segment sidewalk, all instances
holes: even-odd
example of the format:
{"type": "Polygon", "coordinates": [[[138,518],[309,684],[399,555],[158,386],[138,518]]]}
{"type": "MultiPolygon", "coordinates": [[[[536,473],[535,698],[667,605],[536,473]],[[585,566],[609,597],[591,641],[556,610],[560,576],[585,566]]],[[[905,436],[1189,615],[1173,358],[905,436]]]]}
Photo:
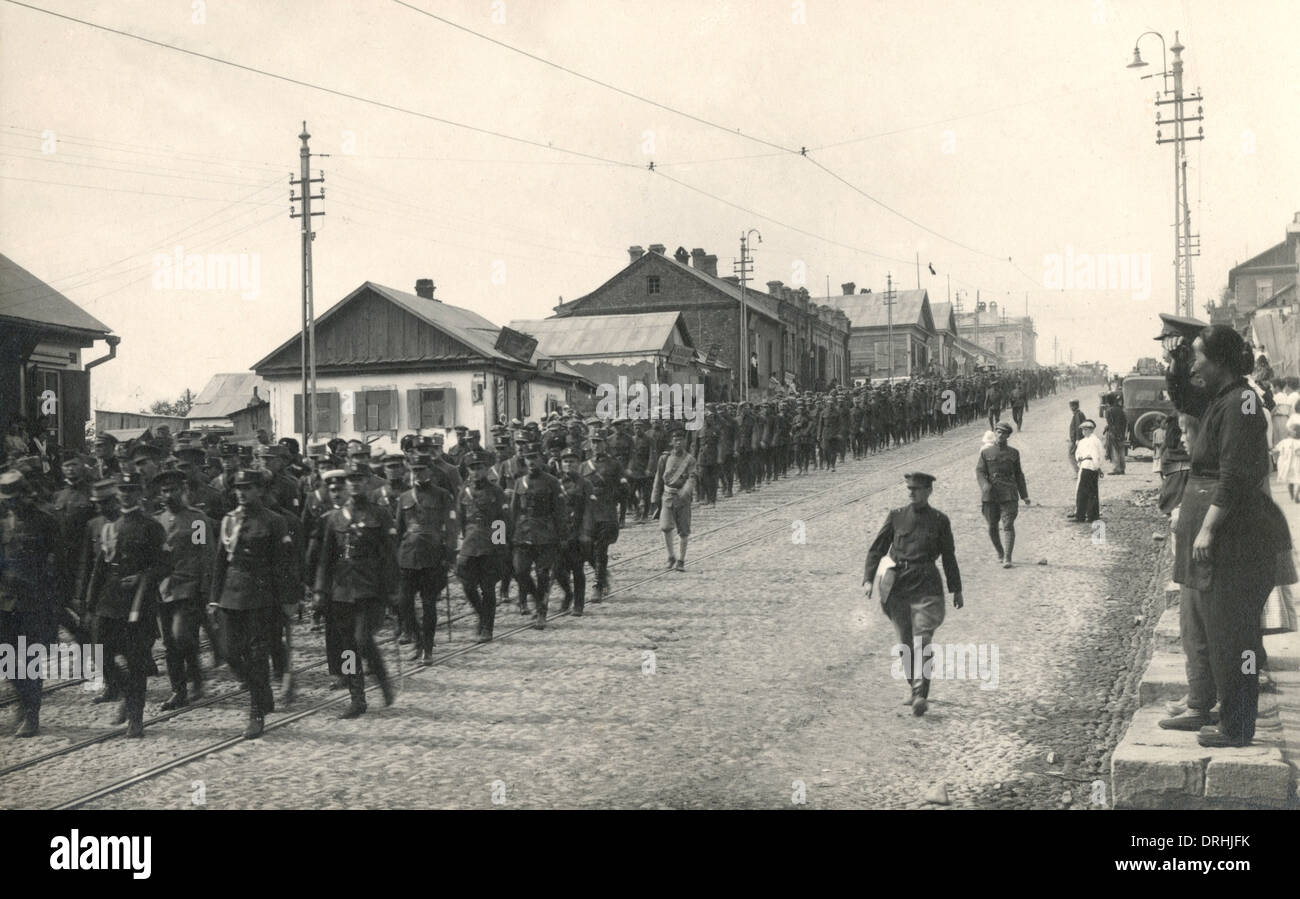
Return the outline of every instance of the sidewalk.
{"type": "MultiPolygon", "coordinates": [[[[1157,722],[1169,714],[1165,706],[1186,696],[1187,688],[1179,629],[1177,585],[1169,583],[1165,592],[1165,609],[1154,631],[1152,654],[1139,688],[1140,707],[1112,757],[1112,782],[1115,808],[1296,808],[1296,771],[1300,763],[1300,634],[1293,633],[1264,637],[1269,669],[1278,687],[1277,693],[1261,693],[1256,738],[1250,747],[1207,750],[1196,743],[1196,733],[1162,730],[1157,722]]],[[[1292,503],[1285,486],[1272,481],[1272,497],[1285,514],[1294,540],[1300,540],[1300,503],[1292,503]]]]}

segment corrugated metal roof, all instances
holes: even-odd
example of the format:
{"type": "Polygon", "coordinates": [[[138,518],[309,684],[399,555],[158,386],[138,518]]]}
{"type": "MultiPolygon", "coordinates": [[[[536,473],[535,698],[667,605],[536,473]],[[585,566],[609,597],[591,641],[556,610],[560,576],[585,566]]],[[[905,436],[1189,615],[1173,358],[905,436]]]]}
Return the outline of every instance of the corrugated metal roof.
{"type": "MultiPolygon", "coordinates": [[[[814,299],[816,303],[830,305],[841,310],[849,318],[851,328],[888,327],[890,311],[883,301],[884,294],[872,292],[867,294],[837,295],[814,299]]],[[[925,326],[923,307],[927,305],[927,291],[923,289],[897,290],[892,312],[892,320],[895,327],[917,324],[925,326]]]]}
{"type": "Polygon", "coordinates": [[[538,352],[548,357],[563,359],[578,359],[582,357],[634,355],[643,355],[662,352],[671,339],[681,315],[677,310],[656,313],[577,316],[536,320],[513,320],[506,327],[531,335],[538,340],[538,352]]]}
{"type": "Polygon", "coordinates": [[[113,330],[92,316],[71,300],[4,255],[0,253],[0,316],[71,329],[108,334],[113,330]]]}
{"type": "Polygon", "coordinates": [[[252,372],[237,372],[215,374],[195,399],[188,419],[222,419],[253,404],[254,387],[264,402],[269,395],[265,381],[252,372]]]}

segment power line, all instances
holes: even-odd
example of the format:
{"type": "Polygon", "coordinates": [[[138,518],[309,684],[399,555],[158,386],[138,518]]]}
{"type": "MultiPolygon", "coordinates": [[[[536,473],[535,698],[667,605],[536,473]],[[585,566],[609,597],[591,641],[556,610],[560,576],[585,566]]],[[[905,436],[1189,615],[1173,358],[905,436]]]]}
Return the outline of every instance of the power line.
{"type": "MultiPolygon", "coordinates": [[[[227,198],[219,197],[207,197],[160,192],[82,184],[77,183],[28,178],[6,175],[0,175],[0,179],[6,180],[72,187],[103,191],[125,193],[146,196],[153,196],[205,201],[222,202],[230,202],[227,198]]],[[[247,203],[247,201],[233,201],[237,203],[244,203],[251,205],[263,206],[284,205],[271,203],[247,203]]]]}
{"type": "Polygon", "coordinates": [[[213,179],[192,175],[169,174],[164,171],[154,171],[120,168],[66,160],[61,158],[55,158],[55,154],[23,155],[13,152],[14,148],[0,145],[0,156],[6,156],[15,159],[51,163],[153,177],[167,178],[246,187],[254,185],[258,182],[213,179]]]}
{"type": "Polygon", "coordinates": [[[618,161],[588,153],[459,122],[424,112],[322,85],[156,40],[129,32],[14,0],[3,0],[13,5],[168,50],[324,93],[451,126],[547,150],[632,168],[639,168],[636,164],[618,161]]]}
{"type": "Polygon", "coordinates": [[[740,131],[673,107],[575,70],[489,36],[443,17],[400,0],[391,0],[398,5],[510,51],[588,82],[698,123],[793,155],[800,151],[740,131]]]}
{"type": "Polygon", "coordinates": [[[29,132],[32,137],[42,137],[45,130],[53,131],[57,142],[75,144],[117,152],[167,158],[192,157],[199,161],[210,160],[217,164],[234,167],[256,166],[279,170],[284,167],[280,164],[265,160],[250,160],[233,158],[223,155],[201,153],[184,150],[168,145],[152,144],[146,145],[64,132],[54,129],[39,130],[16,125],[4,125],[11,130],[29,132]],[[159,153],[158,150],[173,150],[173,153],[159,153]]]}

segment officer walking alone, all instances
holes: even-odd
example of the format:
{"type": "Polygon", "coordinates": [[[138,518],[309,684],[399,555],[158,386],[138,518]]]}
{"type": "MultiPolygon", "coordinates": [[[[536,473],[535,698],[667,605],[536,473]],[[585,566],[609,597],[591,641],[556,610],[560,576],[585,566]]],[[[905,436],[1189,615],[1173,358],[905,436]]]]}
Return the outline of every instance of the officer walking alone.
{"type": "Polygon", "coordinates": [[[935,476],[914,471],[905,475],[910,504],[889,512],[885,523],[871,545],[866,559],[864,583],[867,597],[872,597],[877,569],[887,553],[894,562],[894,582],[886,597],[882,597],[882,608],[894,626],[908,671],[910,695],[907,701],[916,717],[927,711],[930,678],[924,675],[925,650],[945,616],[944,589],[934,560],[942,558],[946,583],[953,596],[953,607],[959,609],[963,607],[962,587],[950,521],[947,516],[928,504],[935,476]]]}
{"type": "Polygon", "coordinates": [[[1018,499],[1029,505],[1030,501],[1018,451],[1007,444],[1013,425],[1004,421],[998,423],[995,429],[997,438],[993,445],[984,447],[980,452],[976,467],[977,480],[981,489],[982,507],[990,538],[997,553],[997,560],[1005,568],[1013,567],[1012,557],[1016,538],[1014,525],[1018,512],[1018,499]],[[999,522],[1003,533],[999,537],[999,522]]]}

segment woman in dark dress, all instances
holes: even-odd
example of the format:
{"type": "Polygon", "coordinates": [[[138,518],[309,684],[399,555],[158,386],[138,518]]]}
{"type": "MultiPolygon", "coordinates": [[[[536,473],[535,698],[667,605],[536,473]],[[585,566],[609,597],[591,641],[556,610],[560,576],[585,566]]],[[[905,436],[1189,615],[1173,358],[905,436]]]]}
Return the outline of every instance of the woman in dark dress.
{"type": "Polygon", "coordinates": [[[1230,326],[1210,326],[1195,341],[1192,374],[1204,383],[1208,401],[1191,444],[1191,473],[1184,492],[1177,526],[1174,580],[1193,589],[1187,592],[1207,641],[1210,666],[1221,711],[1219,727],[1203,727],[1197,739],[1202,746],[1244,746],[1253,740],[1258,703],[1259,627],[1262,608],[1274,584],[1278,553],[1290,547],[1289,533],[1284,517],[1266,491],[1270,462],[1266,436],[1268,412],[1261,399],[1245,382],[1253,362],[1248,346],[1230,326]]]}

